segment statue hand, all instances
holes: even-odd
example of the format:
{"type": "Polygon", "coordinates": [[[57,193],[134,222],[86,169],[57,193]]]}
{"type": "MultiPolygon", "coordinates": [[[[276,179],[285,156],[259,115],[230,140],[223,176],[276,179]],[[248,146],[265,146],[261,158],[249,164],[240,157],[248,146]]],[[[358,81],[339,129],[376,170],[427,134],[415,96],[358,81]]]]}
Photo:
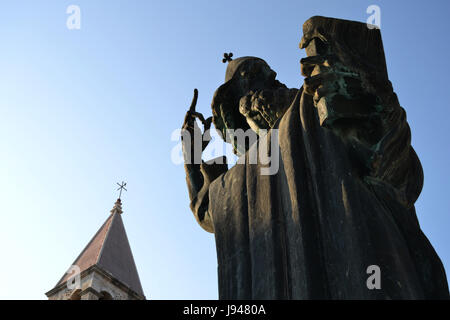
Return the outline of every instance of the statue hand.
{"type": "MultiPolygon", "coordinates": [[[[185,160],[188,160],[186,152],[190,151],[190,159],[194,159],[194,155],[196,151],[195,147],[199,142],[195,143],[196,139],[199,139],[201,142],[201,148],[200,152],[203,152],[209,143],[211,137],[209,131],[211,126],[212,118],[211,116],[205,120],[204,116],[200,113],[195,111],[198,95],[198,90],[194,88],[194,96],[190,107],[185,116],[184,121],[182,127],[182,143],[185,156],[185,160]],[[197,117],[202,122],[203,126],[203,132],[198,126],[196,122],[197,117]],[[186,131],[189,134],[185,134],[186,131]]],[[[201,154],[200,157],[201,160],[201,154]]]]}
{"type": "Polygon", "coordinates": [[[305,93],[312,95],[314,104],[318,109],[321,125],[327,125],[340,118],[361,118],[367,116],[375,111],[376,97],[374,96],[365,89],[359,74],[352,71],[344,65],[332,54],[326,54],[308,57],[301,60],[301,66],[302,74],[306,77],[304,81],[304,89],[305,93]]]}
{"type": "Polygon", "coordinates": [[[353,72],[347,68],[332,54],[328,54],[326,55],[321,55],[313,56],[301,59],[301,66],[302,74],[306,77],[304,81],[304,88],[306,93],[314,96],[314,102],[316,103],[323,97],[332,96],[339,94],[344,96],[350,99],[358,97],[364,93],[361,79],[358,73],[353,72]]]}

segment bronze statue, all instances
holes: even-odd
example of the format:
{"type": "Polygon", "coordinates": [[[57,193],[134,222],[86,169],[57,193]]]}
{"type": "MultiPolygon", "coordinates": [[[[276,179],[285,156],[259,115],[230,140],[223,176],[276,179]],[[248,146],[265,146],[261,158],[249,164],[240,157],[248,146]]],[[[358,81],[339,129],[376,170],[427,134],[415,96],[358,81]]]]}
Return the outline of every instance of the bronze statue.
{"type": "Polygon", "coordinates": [[[301,72],[305,77],[302,89],[290,89],[276,79],[276,74],[263,59],[247,57],[232,60],[229,54],[224,60],[228,61],[225,83],[217,89],[212,102],[213,117],[206,119],[195,111],[197,91],[182,128],[191,135],[183,137],[186,175],[192,210],[199,224],[207,231],[215,233],[218,261],[219,299],[449,299],[449,294],[445,271],[439,258],[419,226],[414,205],[422,189],[423,175],[421,164],[410,142],[410,131],[404,110],[400,105],[388,78],[380,30],[368,28],[364,23],[314,16],[305,22],[300,47],[306,49],[307,57],[301,60],[301,72]],[[195,124],[195,117],[202,121],[206,134],[212,122],[225,141],[233,144],[235,153],[240,156],[240,162],[228,170],[226,161],[203,162],[200,158],[208,139],[195,124]],[[252,150],[275,140],[277,145],[266,150],[279,153],[279,168],[275,174],[261,174],[262,164],[249,161],[252,150]],[[381,283],[377,289],[367,286],[368,266],[379,266],[381,283]],[[259,135],[255,143],[239,140],[230,132],[238,129],[252,130],[259,135]],[[201,143],[200,150],[196,153],[193,141],[198,138],[201,143]]]}

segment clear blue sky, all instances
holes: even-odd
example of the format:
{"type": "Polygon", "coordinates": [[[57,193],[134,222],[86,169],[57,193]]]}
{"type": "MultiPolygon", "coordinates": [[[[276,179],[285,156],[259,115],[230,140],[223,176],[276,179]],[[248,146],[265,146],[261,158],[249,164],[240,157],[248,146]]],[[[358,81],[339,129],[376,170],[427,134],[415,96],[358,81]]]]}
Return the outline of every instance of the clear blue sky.
{"type": "Polygon", "coordinates": [[[180,127],[195,88],[199,89],[198,110],[209,116],[213,91],[224,81],[225,65],[220,61],[224,52],[232,51],[236,56],[253,55],[265,59],[278,74],[278,79],[291,87],[300,87],[304,78],[300,75],[299,60],[305,54],[298,47],[303,22],[311,16],[320,15],[363,21],[367,20],[366,8],[373,3],[381,7],[381,27],[390,78],[402,106],[406,109],[412,132],[412,143],[423,164],[426,183],[416,206],[421,226],[443,261],[446,268],[450,272],[450,226],[449,71],[450,1],[211,1],[102,1],[82,0],[58,1],[14,0],[0,4],[0,205],[1,299],[46,299],[44,293],[53,287],[106,218],[116,199],[115,183],[123,179],[128,182],[128,192],[123,196],[125,225],[146,296],[155,299],[217,299],[217,271],[214,237],[200,229],[190,212],[183,167],[171,163],[171,151],[177,142],[171,141],[171,132],[180,127]],[[71,3],[81,7],[81,30],[66,29],[66,9],[71,3]]]}

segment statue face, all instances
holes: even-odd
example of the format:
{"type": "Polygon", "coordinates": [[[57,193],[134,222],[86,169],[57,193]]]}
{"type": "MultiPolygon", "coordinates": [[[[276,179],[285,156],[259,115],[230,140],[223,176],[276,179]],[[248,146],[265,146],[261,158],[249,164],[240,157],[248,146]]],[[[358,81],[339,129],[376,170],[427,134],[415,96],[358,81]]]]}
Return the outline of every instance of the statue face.
{"type": "Polygon", "coordinates": [[[258,60],[251,60],[244,63],[240,66],[236,72],[235,79],[239,79],[241,83],[248,85],[248,89],[254,89],[263,87],[269,85],[275,81],[276,74],[264,61],[258,60]]]}
{"type": "Polygon", "coordinates": [[[250,128],[257,133],[262,129],[269,130],[284,113],[290,104],[296,92],[291,91],[284,85],[275,79],[276,73],[263,61],[258,60],[245,64],[238,69],[236,77],[238,79],[241,91],[239,97],[239,113],[244,116],[250,128]]]}
{"type": "MultiPolygon", "coordinates": [[[[244,131],[250,128],[257,133],[261,129],[270,129],[278,118],[282,116],[295,95],[296,89],[289,90],[285,85],[276,80],[276,72],[271,69],[265,61],[255,58],[243,62],[236,70],[230,80],[220,87],[216,92],[212,102],[213,116],[213,121],[216,127],[221,133],[225,141],[232,143],[232,137],[227,136],[227,129],[243,129],[244,131]]],[[[244,148],[235,146],[235,150],[244,148]]]]}

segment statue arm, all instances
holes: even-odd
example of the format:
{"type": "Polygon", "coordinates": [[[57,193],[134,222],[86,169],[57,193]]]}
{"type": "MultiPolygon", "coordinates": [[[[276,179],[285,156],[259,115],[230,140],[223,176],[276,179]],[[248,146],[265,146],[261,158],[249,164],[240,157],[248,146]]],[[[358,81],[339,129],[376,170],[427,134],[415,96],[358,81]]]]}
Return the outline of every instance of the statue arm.
{"type": "Polygon", "coordinates": [[[182,140],[183,154],[185,163],[184,165],[186,176],[186,180],[190,202],[190,207],[197,221],[204,230],[213,233],[214,229],[211,215],[209,209],[209,189],[210,183],[227,170],[226,158],[224,157],[207,162],[203,162],[201,158],[201,154],[208,144],[210,140],[209,131],[212,118],[204,119],[203,115],[195,111],[196,102],[197,100],[198,92],[195,88],[194,97],[190,108],[186,115],[182,128],[182,140]],[[203,123],[204,127],[203,134],[195,121],[196,117],[203,123]]]}
{"type": "Polygon", "coordinates": [[[423,174],[421,164],[411,144],[411,135],[410,128],[406,120],[406,113],[400,105],[389,80],[385,79],[369,82],[363,72],[354,72],[351,68],[347,67],[333,55],[328,54],[313,56],[302,59],[302,72],[305,77],[304,92],[313,96],[314,105],[318,111],[320,125],[333,131],[345,140],[352,155],[364,168],[365,181],[371,183],[381,182],[390,184],[397,192],[396,198],[407,208],[413,206],[421,191],[423,184],[423,174]]]}
{"type": "Polygon", "coordinates": [[[191,165],[185,164],[186,179],[190,201],[190,207],[197,221],[202,228],[207,231],[213,233],[214,229],[212,216],[209,207],[209,189],[211,182],[227,171],[228,169],[226,161],[226,157],[220,157],[207,162],[204,162],[200,165],[191,165]]]}
{"type": "Polygon", "coordinates": [[[397,198],[405,207],[409,208],[413,206],[419,195],[422,189],[424,176],[421,164],[411,144],[411,133],[409,125],[406,120],[406,113],[402,107],[397,102],[397,106],[390,112],[383,117],[382,126],[384,128],[382,137],[372,148],[373,152],[370,164],[371,176],[386,182],[393,186],[397,191],[397,198]]]}

